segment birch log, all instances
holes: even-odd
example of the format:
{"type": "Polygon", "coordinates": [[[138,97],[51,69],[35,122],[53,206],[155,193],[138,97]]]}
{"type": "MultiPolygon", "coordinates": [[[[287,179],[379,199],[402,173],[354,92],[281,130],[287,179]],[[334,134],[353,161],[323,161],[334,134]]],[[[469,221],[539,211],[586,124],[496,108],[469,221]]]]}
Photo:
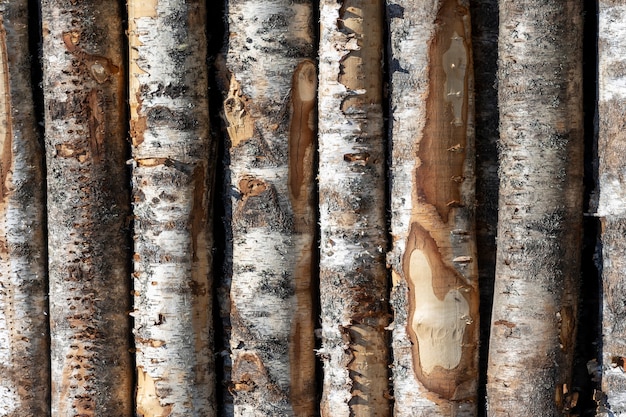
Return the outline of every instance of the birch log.
{"type": "Polygon", "coordinates": [[[199,0],[171,0],[153,1],[131,0],[128,4],[130,55],[130,95],[133,168],[134,250],[134,305],[137,382],[136,398],[137,414],[144,417],[175,416],[212,416],[216,413],[214,360],[213,356],[211,253],[212,240],[208,225],[209,193],[214,155],[209,139],[208,93],[205,26],[206,14],[204,2],[199,0]]]}
{"type": "Polygon", "coordinates": [[[403,1],[389,2],[388,9],[391,20],[391,43],[392,179],[391,186],[393,250],[388,257],[393,269],[393,306],[394,310],[393,337],[395,416],[476,416],[478,322],[478,288],[474,217],[474,170],[473,81],[470,19],[467,0],[443,0],[426,4],[403,1]]]}
{"type": "Polygon", "coordinates": [[[122,14],[119,2],[45,0],[41,2],[43,26],[43,78],[46,138],[48,230],[52,391],[52,416],[127,416],[132,414],[131,358],[129,351],[129,245],[127,234],[129,207],[125,159],[125,82],[122,52],[122,14]]]}
{"type": "Polygon", "coordinates": [[[520,1],[502,0],[500,4],[499,65],[498,75],[500,118],[500,187],[497,260],[488,375],[488,411],[490,416],[528,415],[539,416],[555,416],[569,408],[574,338],[575,334],[582,230],[582,176],[583,172],[582,101],[582,23],[580,2],[576,0],[532,0],[520,1]]]}
{"type": "Polygon", "coordinates": [[[50,386],[47,303],[46,258],[44,215],[44,170],[42,156],[43,152],[37,132],[30,78],[29,35],[27,1],[2,1],[0,5],[0,156],[0,270],[0,415],[6,417],[49,416],[49,402],[50,386]]]}
{"type": "Polygon", "coordinates": [[[230,343],[235,416],[316,416],[312,292],[312,255],[314,240],[313,171],[316,80],[316,71],[313,62],[313,13],[310,1],[264,0],[238,0],[228,2],[229,39],[221,67],[224,101],[224,118],[228,133],[228,153],[230,160],[226,177],[230,179],[229,203],[232,207],[232,217],[228,233],[232,239],[232,271],[230,291],[230,320],[232,328],[230,343]]]}
{"type": "Polygon", "coordinates": [[[387,299],[387,278],[384,255],[386,248],[384,150],[382,107],[382,57],[383,1],[321,0],[320,5],[321,27],[319,57],[319,202],[321,235],[320,280],[322,331],[322,347],[319,353],[323,361],[324,375],[321,414],[326,417],[390,416],[391,412],[388,391],[388,352],[385,328],[389,322],[387,299]]]}
{"type": "Polygon", "coordinates": [[[602,253],[603,257],[602,280],[602,315],[602,361],[603,365],[602,390],[606,395],[611,412],[616,416],[626,416],[626,307],[623,300],[626,288],[626,165],[623,158],[626,153],[626,60],[623,52],[626,45],[626,1],[612,1],[604,0],[599,2],[599,101],[598,105],[599,125],[598,151],[599,155],[599,184],[600,194],[598,212],[602,222],[602,253]]]}

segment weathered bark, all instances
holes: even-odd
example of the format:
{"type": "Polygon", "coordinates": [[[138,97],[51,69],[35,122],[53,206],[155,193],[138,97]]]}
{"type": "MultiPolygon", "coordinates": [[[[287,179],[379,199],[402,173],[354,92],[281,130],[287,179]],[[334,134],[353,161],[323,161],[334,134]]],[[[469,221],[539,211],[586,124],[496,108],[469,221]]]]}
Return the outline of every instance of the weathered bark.
{"type": "Polygon", "coordinates": [[[599,123],[598,151],[599,155],[599,204],[598,211],[602,224],[602,301],[602,362],[603,366],[602,391],[606,394],[608,406],[615,416],[626,416],[626,306],[623,301],[626,288],[626,184],[624,155],[626,155],[626,62],[624,55],[626,28],[624,22],[626,18],[626,2],[618,0],[604,0],[599,3],[599,99],[598,107],[599,123]]]}
{"type": "Polygon", "coordinates": [[[312,59],[314,55],[311,2],[279,0],[235,0],[228,2],[228,46],[220,66],[224,99],[224,117],[228,135],[229,164],[225,178],[230,182],[227,197],[232,210],[227,239],[232,241],[232,253],[226,255],[232,262],[232,275],[226,279],[230,281],[230,310],[231,390],[234,394],[233,415],[238,416],[316,416],[312,286],[315,209],[312,201],[314,186],[313,166],[315,143],[314,127],[315,121],[316,72],[312,59]]]}
{"type": "Polygon", "coordinates": [[[520,1],[502,0],[500,5],[499,61],[500,153],[500,187],[497,261],[488,376],[488,412],[492,416],[527,415],[553,417],[568,408],[575,328],[582,229],[582,142],[581,6],[579,0],[534,0],[520,1]]]}
{"type": "Polygon", "coordinates": [[[444,0],[439,2],[418,4],[410,1],[396,1],[388,5],[391,22],[391,132],[392,138],[391,185],[393,250],[389,255],[394,284],[392,303],[394,309],[393,338],[395,416],[472,416],[476,414],[478,323],[479,300],[474,219],[474,168],[473,83],[470,18],[467,1],[444,0]]]}
{"type": "Polygon", "coordinates": [[[384,256],[387,244],[385,230],[385,166],[382,109],[382,62],[383,1],[349,1],[323,0],[320,4],[321,27],[319,93],[319,202],[321,235],[320,278],[322,333],[322,347],[319,352],[324,364],[323,394],[321,408],[322,415],[335,417],[390,416],[391,410],[388,393],[388,350],[385,329],[389,321],[387,298],[387,276],[384,256]]]}
{"type": "Polygon", "coordinates": [[[45,230],[44,221],[44,182],[42,152],[37,133],[30,78],[27,0],[0,2],[0,156],[0,269],[0,415],[8,417],[37,416],[48,416],[50,387],[48,334],[45,230]]]}
{"type": "Polygon", "coordinates": [[[137,386],[136,396],[137,414],[145,417],[202,415],[215,416],[215,379],[213,354],[211,249],[212,239],[208,226],[210,192],[215,154],[209,135],[208,88],[206,57],[205,2],[198,0],[165,0],[149,2],[139,0],[128,2],[130,57],[130,94],[133,171],[132,175],[134,220],[134,331],[136,348],[137,386]]]}
{"type": "Polygon", "coordinates": [[[126,416],[132,413],[131,357],[129,351],[129,264],[127,230],[129,207],[125,161],[125,133],[124,90],[125,86],[120,3],[89,0],[78,3],[68,0],[42,0],[45,121],[46,139],[48,226],[52,392],[52,414],[66,416],[126,416]]]}

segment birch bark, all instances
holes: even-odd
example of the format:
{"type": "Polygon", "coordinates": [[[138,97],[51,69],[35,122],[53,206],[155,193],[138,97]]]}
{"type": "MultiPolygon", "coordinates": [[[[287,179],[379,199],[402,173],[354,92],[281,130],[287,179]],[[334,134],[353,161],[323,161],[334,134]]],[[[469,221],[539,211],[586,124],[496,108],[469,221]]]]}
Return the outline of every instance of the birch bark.
{"type": "Polygon", "coordinates": [[[0,216],[0,326],[0,415],[8,417],[35,416],[50,416],[49,403],[50,386],[47,303],[46,257],[44,215],[44,170],[42,156],[43,152],[37,132],[30,78],[29,33],[27,1],[2,1],[0,5],[0,216]]]}
{"type": "Polygon", "coordinates": [[[125,161],[125,130],[124,93],[125,83],[122,47],[121,9],[119,2],[45,0],[41,2],[43,26],[43,78],[46,138],[48,231],[52,389],[52,414],[66,416],[127,416],[132,414],[131,358],[129,351],[129,269],[127,229],[129,207],[125,161]]]}
{"type": "Polygon", "coordinates": [[[344,417],[351,416],[387,416],[391,414],[388,390],[388,352],[385,328],[389,322],[387,283],[384,255],[386,248],[384,150],[382,107],[382,59],[383,1],[351,1],[321,0],[320,5],[321,27],[319,57],[319,202],[321,235],[320,282],[322,329],[322,347],[319,352],[325,366],[321,410],[322,416],[344,417]]]}
{"type": "Polygon", "coordinates": [[[598,212],[602,222],[602,253],[603,257],[602,280],[602,316],[602,361],[603,365],[602,390],[607,396],[607,402],[614,416],[626,416],[626,308],[623,301],[626,288],[626,243],[624,239],[626,232],[626,185],[624,156],[626,152],[625,138],[626,116],[626,60],[623,53],[626,33],[626,2],[617,0],[613,1],[608,0],[599,2],[599,101],[598,105],[599,125],[598,151],[599,155],[599,186],[600,192],[598,212]]]}
{"type": "Polygon", "coordinates": [[[226,175],[232,216],[227,227],[228,240],[232,240],[232,253],[226,255],[232,262],[232,275],[226,279],[230,281],[230,312],[231,390],[234,396],[233,412],[235,416],[316,416],[313,293],[312,287],[315,210],[313,203],[314,175],[316,69],[311,59],[314,55],[311,2],[279,0],[233,0],[228,3],[228,45],[220,65],[224,99],[224,120],[228,134],[228,157],[230,161],[226,175]]]}
{"type": "Polygon", "coordinates": [[[143,417],[173,416],[212,416],[216,413],[214,360],[213,355],[211,248],[212,238],[208,227],[210,190],[215,157],[209,135],[208,94],[205,23],[206,13],[204,2],[197,0],[132,1],[128,3],[130,55],[130,95],[133,172],[132,176],[134,220],[134,327],[137,373],[136,412],[143,417]]]}
{"type": "Polygon", "coordinates": [[[391,36],[391,138],[392,142],[391,185],[393,250],[388,256],[393,278],[392,305],[394,310],[393,335],[394,378],[395,416],[476,416],[478,321],[478,288],[474,217],[474,167],[473,82],[470,18],[467,1],[445,0],[421,5],[410,1],[388,2],[391,36]]]}
{"type": "Polygon", "coordinates": [[[568,408],[578,292],[582,225],[582,62],[582,21],[579,1],[518,1],[502,0],[500,4],[499,63],[500,151],[500,189],[495,291],[492,321],[488,378],[488,410],[490,416],[529,415],[557,415],[568,408]]]}

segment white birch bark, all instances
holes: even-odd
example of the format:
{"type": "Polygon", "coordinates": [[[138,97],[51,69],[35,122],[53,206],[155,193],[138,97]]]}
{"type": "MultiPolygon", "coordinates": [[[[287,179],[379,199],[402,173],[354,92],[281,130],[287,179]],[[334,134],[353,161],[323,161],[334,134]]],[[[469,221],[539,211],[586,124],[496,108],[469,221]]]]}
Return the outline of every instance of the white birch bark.
{"type": "Polygon", "coordinates": [[[227,233],[232,241],[232,253],[225,256],[232,259],[232,275],[226,279],[230,281],[230,313],[231,389],[234,403],[232,408],[234,416],[312,416],[316,415],[312,295],[311,282],[315,211],[311,201],[313,190],[313,167],[316,71],[310,59],[314,54],[311,2],[305,1],[295,2],[284,0],[233,0],[228,3],[228,45],[221,63],[225,123],[228,133],[228,156],[230,161],[227,171],[229,205],[232,209],[227,233]]]}
{"type": "Polygon", "coordinates": [[[599,155],[599,202],[598,213],[602,222],[602,301],[602,362],[603,366],[602,391],[607,395],[607,405],[614,416],[626,417],[626,308],[623,301],[626,288],[626,166],[624,159],[626,152],[626,60],[624,56],[626,29],[626,2],[618,0],[607,0],[599,2],[599,101],[598,105],[599,125],[598,151],[599,155]]]}
{"type": "Polygon", "coordinates": [[[384,144],[382,110],[382,49],[383,1],[350,1],[322,0],[320,4],[319,95],[319,202],[321,235],[320,282],[322,329],[322,347],[319,352],[324,364],[324,375],[321,414],[326,417],[371,416],[387,416],[391,414],[388,391],[388,347],[384,328],[388,325],[387,280],[384,256],[386,250],[385,209],[384,144]]]}
{"type": "Polygon", "coordinates": [[[117,2],[46,0],[41,2],[43,33],[43,79],[46,141],[49,277],[51,350],[52,416],[127,416],[132,414],[131,359],[129,349],[129,265],[127,231],[129,204],[125,162],[126,141],[124,104],[125,74],[122,53],[121,5],[117,2]]]}
{"type": "Polygon", "coordinates": [[[205,23],[206,13],[204,2],[195,0],[133,1],[128,2],[130,57],[130,87],[134,229],[134,327],[137,375],[136,412],[142,417],[177,416],[214,416],[216,411],[214,362],[213,353],[211,252],[212,240],[208,226],[210,185],[214,155],[209,141],[208,94],[205,23]]]}
{"type": "Polygon", "coordinates": [[[582,22],[580,2],[576,0],[520,1],[502,0],[500,4],[499,64],[498,78],[500,117],[500,187],[497,258],[488,373],[488,412],[490,416],[530,415],[537,416],[555,416],[568,409],[571,391],[571,371],[575,336],[582,228],[582,177],[583,173],[582,100],[582,22]]]}
{"type": "Polygon", "coordinates": [[[467,1],[445,0],[426,4],[403,1],[388,2],[391,34],[391,139],[392,143],[391,184],[393,250],[388,256],[393,278],[392,304],[394,312],[393,333],[393,356],[394,416],[476,416],[478,322],[478,288],[474,218],[473,80],[469,10],[467,1]]]}
{"type": "Polygon", "coordinates": [[[49,416],[49,400],[50,387],[47,302],[46,257],[44,216],[43,151],[38,139],[30,79],[29,35],[27,1],[1,1],[0,6],[0,156],[0,226],[0,416],[11,417],[34,416],[49,416]]]}

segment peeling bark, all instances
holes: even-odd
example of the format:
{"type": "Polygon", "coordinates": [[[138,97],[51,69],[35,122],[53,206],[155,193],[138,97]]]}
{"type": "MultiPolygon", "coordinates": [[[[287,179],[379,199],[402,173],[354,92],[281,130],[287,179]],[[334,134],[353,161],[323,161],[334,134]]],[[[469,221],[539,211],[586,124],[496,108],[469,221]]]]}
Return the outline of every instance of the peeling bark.
{"type": "Polygon", "coordinates": [[[319,352],[324,364],[324,375],[321,415],[331,417],[389,416],[391,412],[388,389],[388,349],[385,328],[389,322],[387,299],[387,276],[384,257],[386,249],[385,218],[385,166],[382,108],[382,59],[383,1],[348,1],[322,0],[320,4],[321,29],[319,81],[319,202],[321,235],[320,278],[322,333],[322,347],[319,352]]]}
{"type": "Polygon", "coordinates": [[[488,411],[490,416],[529,415],[556,415],[568,409],[578,295],[582,228],[582,177],[583,173],[582,100],[582,23],[580,2],[575,0],[560,1],[518,1],[502,0],[500,4],[499,63],[500,151],[500,188],[497,261],[488,376],[488,411]]]}
{"type": "Polygon", "coordinates": [[[127,224],[129,207],[125,161],[125,132],[124,91],[125,85],[120,4],[115,2],[47,0],[42,2],[44,75],[43,80],[45,113],[48,209],[52,402],[52,414],[67,416],[123,416],[132,414],[131,358],[129,351],[129,285],[127,224]]]}
{"type": "Polygon", "coordinates": [[[313,201],[314,175],[316,71],[311,59],[314,54],[311,2],[305,1],[294,2],[283,0],[235,0],[228,2],[229,44],[219,65],[224,99],[224,121],[228,135],[227,197],[232,208],[231,223],[226,225],[227,239],[232,241],[232,252],[225,255],[232,260],[232,274],[225,279],[230,287],[229,304],[231,371],[232,413],[236,416],[316,416],[314,336],[314,318],[312,294],[315,212],[313,201]]]}
{"type": "Polygon", "coordinates": [[[137,382],[136,402],[138,415],[145,417],[184,416],[195,415],[214,416],[216,412],[213,344],[212,309],[212,237],[208,228],[210,199],[215,154],[210,141],[209,128],[205,22],[206,14],[204,2],[195,0],[171,0],[167,1],[132,1],[128,2],[130,55],[130,95],[133,168],[134,250],[134,305],[137,382]]]}
{"type": "Polygon", "coordinates": [[[601,218],[602,226],[602,301],[602,361],[603,367],[602,390],[606,395],[607,404],[614,416],[626,416],[626,308],[623,301],[626,288],[626,207],[626,185],[624,156],[626,152],[626,74],[623,50],[626,45],[624,38],[626,34],[626,2],[618,0],[607,0],[599,2],[599,101],[598,105],[599,123],[598,151],[599,155],[599,201],[598,214],[601,218]]]}
{"type": "Polygon", "coordinates": [[[2,220],[0,224],[0,415],[7,417],[38,416],[50,416],[49,400],[50,388],[47,303],[46,258],[46,243],[44,220],[44,172],[41,147],[36,126],[30,78],[30,64],[28,45],[28,13],[26,1],[0,2],[0,216],[2,220]]]}
{"type": "Polygon", "coordinates": [[[417,5],[412,2],[389,2],[391,41],[392,176],[391,183],[393,250],[388,256],[393,278],[392,305],[395,311],[393,330],[395,416],[476,416],[478,322],[478,285],[474,217],[474,173],[473,78],[470,19],[467,1],[445,0],[432,4],[417,5]]]}

